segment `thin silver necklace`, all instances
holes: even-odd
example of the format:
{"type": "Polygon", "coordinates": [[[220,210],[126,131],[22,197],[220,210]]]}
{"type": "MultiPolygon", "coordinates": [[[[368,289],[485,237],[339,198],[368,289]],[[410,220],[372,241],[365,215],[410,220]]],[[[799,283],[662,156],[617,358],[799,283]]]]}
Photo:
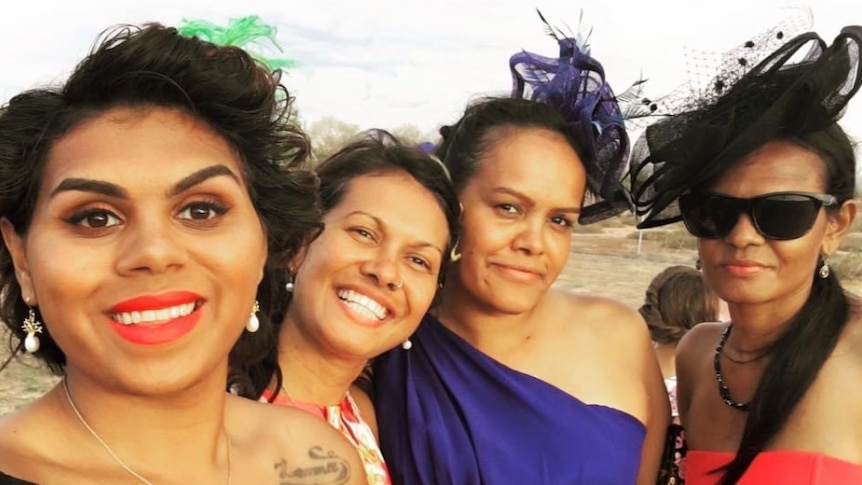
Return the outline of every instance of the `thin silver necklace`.
{"type": "MultiPolygon", "coordinates": [[[[150,485],[154,484],[130,468],[123,460],[119,458],[106,442],[105,442],[87,422],[77,408],[70,394],[65,377],[63,380],[63,388],[68,402],[71,408],[81,423],[89,432],[102,446],[113,459],[118,464],[128,473],[143,483],[150,485]]],[[[231,485],[232,478],[231,455],[231,443],[230,438],[225,429],[225,435],[227,442],[227,463],[228,471],[227,484],[231,485]]]]}

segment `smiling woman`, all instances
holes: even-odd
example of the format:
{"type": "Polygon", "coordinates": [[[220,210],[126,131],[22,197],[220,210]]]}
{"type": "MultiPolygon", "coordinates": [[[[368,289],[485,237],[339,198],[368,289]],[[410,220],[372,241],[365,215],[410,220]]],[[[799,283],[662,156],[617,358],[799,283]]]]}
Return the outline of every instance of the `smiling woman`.
{"type": "Polygon", "coordinates": [[[0,223],[4,244],[0,251],[0,316],[12,332],[15,353],[26,348],[63,379],[57,387],[0,423],[0,483],[268,483],[313,474],[325,483],[361,483],[364,477],[355,452],[337,433],[306,415],[259,405],[226,393],[229,361],[244,363],[264,354],[270,322],[253,310],[264,304],[271,265],[293,258],[303,241],[318,231],[314,176],[296,169],[307,151],[305,135],[290,122],[278,75],[260,66],[243,50],[182,37],[173,29],[150,23],[141,27],[125,26],[110,32],[61,87],[28,91],[13,98],[0,111],[0,223]]]}
{"type": "Polygon", "coordinates": [[[388,471],[377,445],[375,415],[366,393],[352,385],[371,359],[399,344],[409,346],[410,337],[434,299],[458,229],[459,204],[442,164],[417,147],[408,146],[384,131],[370,131],[326,160],[316,170],[320,179],[325,229],[287,269],[288,281],[282,299],[286,309],[275,312],[275,321],[280,321],[278,343],[268,363],[247,370],[256,381],[250,395],[279,405],[304,409],[336,427],[356,446],[365,465],[369,485],[391,484],[388,471]]]}

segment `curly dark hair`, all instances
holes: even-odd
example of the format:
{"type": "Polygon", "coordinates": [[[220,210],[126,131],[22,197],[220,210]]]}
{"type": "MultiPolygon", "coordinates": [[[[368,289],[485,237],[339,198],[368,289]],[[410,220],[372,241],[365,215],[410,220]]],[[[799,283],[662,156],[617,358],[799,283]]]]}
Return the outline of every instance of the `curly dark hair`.
{"type": "MultiPolygon", "coordinates": [[[[48,156],[55,143],[80,124],[116,107],[146,108],[159,107],[180,110],[206,124],[229,143],[241,159],[250,198],[265,229],[269,254],[257,298],[264,309],[272,300],[273,284],[283,278],[283,269],[304,243],[320,232],[320,213],[316,202],[317,178],[303,167],[310,150],[309,140],[291,117],[292,98],[280,82],[281,72],[268,69],[239,47],[220,46],[195,38],[182,36],[173,28],[150,22],[141,26],[123,25],[106,30],[63,85],[24,91],[0,108],[0,219],[6,219],[22,237],[28,232],[48,156]]],[[[9,250],[4,246],[0,250],[0,318],[11,331],[9,344],[13,357],[23,347],[24,333],[20,326],[29,310],[22,298],[9,250]]],[[[263,317],[259,333],[244,333],[231,353],[231,367],[261,359],[274,337],[270,322],[263,317]]],[[[42,345],[35,355],[46,363],[52,372],[61,376],[65,371],[66,357],[47,332],[40,336],[42,345]]]]}

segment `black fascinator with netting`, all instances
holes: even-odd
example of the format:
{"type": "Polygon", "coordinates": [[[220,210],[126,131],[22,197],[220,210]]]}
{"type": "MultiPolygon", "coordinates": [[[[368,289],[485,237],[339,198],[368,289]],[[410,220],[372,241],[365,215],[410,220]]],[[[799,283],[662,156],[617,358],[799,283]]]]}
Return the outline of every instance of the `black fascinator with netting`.
{"type": "Polygon", "coordinates": [[[585,39],[568,36],[550,26],[539,11],[539,16],[546,26],[547,33],[559,43],[559,56],[552,58],[524,51],[510,57],[510,67],[513,78],[512,96],[545,103],[556,107],[566,119],[572,136],[580,148],[587,175],[587,189],[579,218],[581,224],[593,223],[631,209],[629,198],[621,183],[630,147],[625,125],[625,120],[617,99],[606,80],[603,66],[590,55],[585,39]]]}
{"type": "Polygon", "coordinates": [[[722,71],[707,85],[708,89],[698,97],[681,104],[678,111],[647,127],[633,149],[629,181],[636,214],[641,218],[638,228],[654,227],[681,220],[676,200],[680,195],[713,179],[739,160],[771,140],[801,136],[825,129],[839,120],[848,101],[858,91],[862,77],[859,60],[862,43],[862,27],[850,26],[843,29],[830,46],[812,31],[785,40],[782,30],[772,30],[772,41],[781,41],[778,48],[771,47],[764,53],[766,43],[749,41],[736,51],[738,56],[732,60],[742,74],[737,76],[722,71]]]}

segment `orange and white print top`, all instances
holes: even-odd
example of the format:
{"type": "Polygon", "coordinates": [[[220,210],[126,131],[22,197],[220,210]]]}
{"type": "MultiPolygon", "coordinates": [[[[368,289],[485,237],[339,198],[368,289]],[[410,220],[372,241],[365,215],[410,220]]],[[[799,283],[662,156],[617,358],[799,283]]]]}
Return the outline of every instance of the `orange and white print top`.
{"type": "MultiPolygon", "coordinates": [[[[326,421],[345,436],[353,445],[358,452],[365,469],[369,485],[392,485],[389,473],[378,444],[370,428],[362,419],[357,406],[351,395],[348,391],[338,405],[323,406],[312,403],[299,402],[293,400],[282,392],[275,399],[272,404],[297,408],[310,413],[326,421]]],[[[261,402],[267,402],[271,399],[272,393],[265,390],[260,399],[261,402]]]]}

